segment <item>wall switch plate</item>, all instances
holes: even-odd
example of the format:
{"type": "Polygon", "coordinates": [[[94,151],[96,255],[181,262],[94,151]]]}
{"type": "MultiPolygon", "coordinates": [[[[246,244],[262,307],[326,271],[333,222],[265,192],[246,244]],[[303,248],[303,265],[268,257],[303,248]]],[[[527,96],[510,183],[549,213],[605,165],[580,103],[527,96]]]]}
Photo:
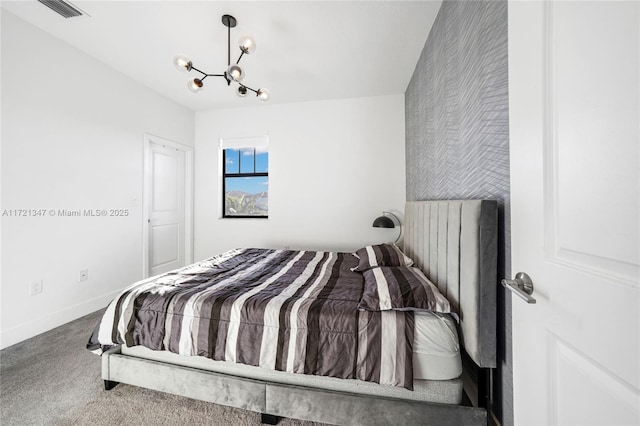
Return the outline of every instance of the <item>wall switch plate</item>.
{"type": "Polygon", "coordinates": [[[29,285],[29,293],[31,296],[42,293],[43,289],[43,285],[42,280],[38,280],[36,281],[32,281],[29,285]]]}
{"type": "Polygon", "coordinates": [[[84,281],[88,280],[88,269],[85,269],[80,271],[80,281],[84,281]]]}

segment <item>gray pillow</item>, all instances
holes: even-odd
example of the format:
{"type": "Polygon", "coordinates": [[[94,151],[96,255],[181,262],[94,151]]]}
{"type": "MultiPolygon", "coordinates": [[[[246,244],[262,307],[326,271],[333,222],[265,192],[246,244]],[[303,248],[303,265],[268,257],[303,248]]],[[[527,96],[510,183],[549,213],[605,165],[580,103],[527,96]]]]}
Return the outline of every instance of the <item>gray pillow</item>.
{"type": "Polygon", "coordinates": [[[376,267],[363,272],[364,282],[364,291],[358,309],[373,311],[400,310],[424,310],[442,313],[450,313],[450,302],[441,294],[436,286],[428,280],[420,269],[413,267],[376,267]]]}
{"type": "Polygon", "coordinates": [[[355,254],[359,259],[358,266],[352,270],[361,273],[373,267],[382,266],[412,266],[414,262],[401,251],[399,247],[394,244],[382,244],[378,245],[373,245],[364,247],[356,251],[355,254]]]}

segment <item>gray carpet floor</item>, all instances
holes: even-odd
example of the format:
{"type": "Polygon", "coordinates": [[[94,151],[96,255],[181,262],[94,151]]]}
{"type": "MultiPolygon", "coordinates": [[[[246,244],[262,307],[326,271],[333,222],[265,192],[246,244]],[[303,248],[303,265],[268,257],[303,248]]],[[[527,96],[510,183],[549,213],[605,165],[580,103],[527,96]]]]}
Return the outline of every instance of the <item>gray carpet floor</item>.
{"type": "MultiPolygon", "coordinates": [[[[0,422],[3,426],[52,425],[220,425],[240,426],[261,424],[259,414],[121,384],[111,391],[104,391],[100,371],[101,358],[85,349],[86,343],[102,312],[99,311],[0,351],[0,422]]],[[[321,424],[287,419],[282,419],[278,424],[284,426],[312,426],[321,424]]]]}

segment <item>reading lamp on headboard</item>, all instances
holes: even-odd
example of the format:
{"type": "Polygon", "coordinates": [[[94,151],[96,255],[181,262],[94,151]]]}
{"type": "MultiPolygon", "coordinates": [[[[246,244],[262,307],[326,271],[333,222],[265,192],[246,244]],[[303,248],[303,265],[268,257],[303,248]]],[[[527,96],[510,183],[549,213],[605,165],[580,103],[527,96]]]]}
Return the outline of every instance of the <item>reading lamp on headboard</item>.
{"type": "Polygon", "coordinates": [[[383,211],[381,216],[377,217],[374,221],[372,225],[373,227],[382,228],[396,228],[396,223],[399,228],[399,234],[397,238],[394,242],[394,244],[399,242],[402,232],[402,226],[398,217],[390,212],[383,211]],[[390,217],[385,215],[390,215],[390,217]]]}

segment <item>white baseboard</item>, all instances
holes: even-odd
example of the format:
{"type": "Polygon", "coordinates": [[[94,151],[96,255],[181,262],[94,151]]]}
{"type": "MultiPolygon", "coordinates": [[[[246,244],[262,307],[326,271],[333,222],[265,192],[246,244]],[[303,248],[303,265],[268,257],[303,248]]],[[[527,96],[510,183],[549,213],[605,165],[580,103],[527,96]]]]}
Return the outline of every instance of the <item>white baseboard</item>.
{"type": "Polygon", "coordinates": [[[34,319],[5,330],[0,331],[0,350],[33,337],[103,308],[105,308],[116,295],[121,292],[118,290],[77,304],[39,318],[34,319]]]}

